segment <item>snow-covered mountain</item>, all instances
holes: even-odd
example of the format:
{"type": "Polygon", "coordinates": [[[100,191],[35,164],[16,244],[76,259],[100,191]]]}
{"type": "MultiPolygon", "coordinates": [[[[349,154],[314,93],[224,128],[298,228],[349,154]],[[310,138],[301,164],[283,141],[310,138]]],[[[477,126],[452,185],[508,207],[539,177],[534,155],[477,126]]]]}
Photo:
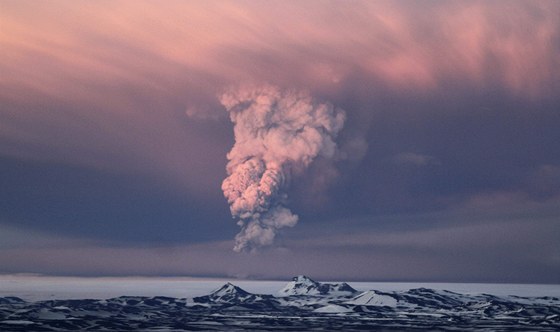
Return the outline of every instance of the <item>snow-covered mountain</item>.
{"type": "Polygon", "coordinates": [[[211,294],[204,296],[200,297],[196,297],[192,300],[196,303],[240,303],[245,302],[254,301],[257,296],[246,291],[230,283],[226,283],[226,284],[212,292],[211,294]]]}
{"type": "Polygon", "coordinates": [[[278,292],[279,296],[307,295],[324,296],[326,295],[331,296],[350,296],[358,292],[346,283],[323,283],[317,282],[306,276],[300,275],[301,276],[294,277],[292,281],[288,283],[285,287],[278,292]]]}
{"type": "Polygon", "coordinates": [[[219,307],[223,310],[256,310],[276,310],[280,304],[273,295],[254,294],[250,293],[230,283],[227,283],[207,296],[193,297],[191,307],[194,308],[214,308],[219,307]]]}
{"type": "Polygon", "coordinates": [[[279,292],[280,296],[253,294],[230,283],[226,284],[207,295],[188,299],[179,299],[167,297],[134,297],[126,296],[102,300],[54,300],[34,302],[27,302],[16,297],[0,297],[0,331],[56,331],[79,330],[112,331],[141,330],[145,331],[216,330],[240,331],[249,329],[258,330],[343,330],[347,331],[370,330],[415,330],[419,329],[476,331],[480,330],[503,331],[560,331],[560,299],[555,297],[524,297],[512,296],[500,297],[487,294],[472,295],[422,288],[396,292],[385,292],[371,290],[359,293],[345,283],[333,284],[315,282],[306,276],[297,276],[279,292]]]}

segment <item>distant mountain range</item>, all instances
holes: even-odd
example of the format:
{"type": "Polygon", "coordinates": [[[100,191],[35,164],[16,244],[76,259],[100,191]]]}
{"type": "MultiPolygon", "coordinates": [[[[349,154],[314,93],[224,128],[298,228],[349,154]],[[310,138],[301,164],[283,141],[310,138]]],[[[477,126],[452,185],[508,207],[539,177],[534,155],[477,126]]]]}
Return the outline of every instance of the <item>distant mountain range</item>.
{"type": "Polygon", "coordinates": [[[488,294],[470,295],[424,288],[419,288],[398,292],[384,292],[373,290],[358,292],[346,283],[319,283],[305,276],[297,276],[279,291],[277,296],[250,293],[229,282],[209,295],[191,298],[147,297],[122,297],[100,300],[87,299],[79,300],[56,300],[28,302],[16,297],[0,297],[0,331],[67,331],[71,330],[116,331],[140,330],[147,331],[177,331],[188,330],[213,331],[270,330],[277,331],[326,330],[360,331],[369,330],[425,330],[498,331],[560,331],[560,299],[555,297],[519,297],[515,296],[499,297],[488,294]]]}

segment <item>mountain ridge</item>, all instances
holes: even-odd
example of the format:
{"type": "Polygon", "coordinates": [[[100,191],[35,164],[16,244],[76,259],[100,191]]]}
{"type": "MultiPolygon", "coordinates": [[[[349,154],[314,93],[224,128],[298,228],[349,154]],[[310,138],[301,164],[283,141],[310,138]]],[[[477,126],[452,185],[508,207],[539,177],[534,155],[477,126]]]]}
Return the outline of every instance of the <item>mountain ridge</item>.
{"type": "Polygon", "coordinates": [[[77,300],[53,300],[28,302],[16,297],[0,297],[0,331],[49,331],[72,330],[118,331],[129,330],[218,330],[237,331],[249,329],[282,331],[287,329],[296,330],[336,330],[355,331],[376,329],[403,330],[422,328],[437,330],[453,328],[468,331],[487,329],[499,331],[560,331],[560,299],[555,297],[496,296],[488,294],[465,294],[426,288],[415,288],[404,291],[386,291],[370,290],[359,292],[344,283],[319,283],[305,276],[297,276],[279,291],[279,295],[254,294],[228,282],[207,295],[189,298],[126,296],[100,300],[89,299],[77,300]]]}
{"type": "Polygon", "coordinates": [[[278,293],[279,296],[319,295],[350,296],[359,292],[346,283],[322,283],[315,281],[304,275],[300,275],[295,277],[282,289],[278,293]]]}

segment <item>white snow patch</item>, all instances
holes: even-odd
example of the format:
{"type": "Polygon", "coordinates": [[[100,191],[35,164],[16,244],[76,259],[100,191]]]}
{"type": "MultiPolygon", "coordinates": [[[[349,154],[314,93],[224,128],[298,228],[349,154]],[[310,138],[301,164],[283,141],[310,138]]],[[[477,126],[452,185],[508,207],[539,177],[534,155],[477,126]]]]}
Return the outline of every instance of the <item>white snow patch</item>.
{"type": "Polygon", "coordinates": [[[345,313],[352,312],[352,310],[348,308],[342,306],[331,304],[326,306],[313,310],[315,311],[313,312],[320,313],[345,313]]]}
{"type": "Polygon", "coordinates": [[[3,320],[5,321],[0,321],[0,323],[4,324],[19,325],[28,325],[33,324],[35,323],[30,321],[24,320],[3,320]]]}
{"type": "Polygon", "coordinates": [[[58,310],[69,310],[71,309],[66,306],[56,306],[54,307],[53,308],[53,309],[58,310]]]}
{"type": "Polygon", "coordinates": [[[382,294],[379,294],[375,291],[371,290],[360,294],[351,300],[345,303],[356,305],[377,306],[383,306],[396,307],[398,301],[394,298],[390,296],[382,294]]]}

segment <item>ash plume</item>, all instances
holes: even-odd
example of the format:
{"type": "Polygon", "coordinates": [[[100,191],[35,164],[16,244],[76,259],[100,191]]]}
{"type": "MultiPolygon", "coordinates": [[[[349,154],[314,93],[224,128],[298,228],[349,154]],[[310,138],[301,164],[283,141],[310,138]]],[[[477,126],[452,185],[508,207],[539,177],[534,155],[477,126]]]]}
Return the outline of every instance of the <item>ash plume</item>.
{"type": "Polygon", "coordinates": [[[230,205],[231,214],[237,221],[242,230],[236,235],[234,251],[250,251],[262,246],[271,245],[279,229],[295,226],[299,218],[286,207],[287,192],[292,174],[302,174],[316,157],[332,158],[336,151],[335,138],[344,125],[345,112],[328,103],[321,103],[314,100],[305,92],[281,89],[277,87],[267,85],[262,87],[234,89],[221,95],[220,100],[227,110],[234,125],[235,144],[227,155],[228,163],[226,168],[228,176],[222,183],[222,189],[225,197],[230,205]]]}

